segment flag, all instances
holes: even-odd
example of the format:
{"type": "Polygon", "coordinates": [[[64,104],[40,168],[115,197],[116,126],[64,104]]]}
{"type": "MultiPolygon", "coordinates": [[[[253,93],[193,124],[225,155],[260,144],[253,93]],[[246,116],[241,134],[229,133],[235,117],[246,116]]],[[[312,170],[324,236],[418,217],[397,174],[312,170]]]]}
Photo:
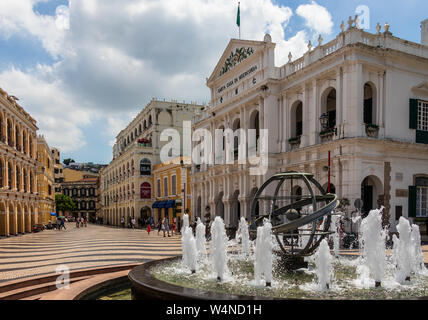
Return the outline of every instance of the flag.
{"type": "Polygon", "coordinates": [[[240,26],[240,4],[238,1],[238,5],[237,18],[236,23],[239,28],[240,26]]]}

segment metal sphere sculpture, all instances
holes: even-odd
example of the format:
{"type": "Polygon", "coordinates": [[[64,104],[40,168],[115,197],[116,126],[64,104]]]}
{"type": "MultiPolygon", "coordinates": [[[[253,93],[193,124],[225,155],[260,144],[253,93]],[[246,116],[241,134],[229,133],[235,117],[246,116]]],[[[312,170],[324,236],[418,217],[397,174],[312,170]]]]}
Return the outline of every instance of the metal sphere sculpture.
{"type": "Polygon", "coordinates": [[[312,174],[290,171],[273,175],[257,191],[252,201],[251,208],[250,234],[254,238],[257,233],[257,227],[262,225],[265,218],[269,219],[272,225],[272,232],[275,237],[280,249],[275,252],[281,256],[283,265],[287,270],[292,270],[307,266],[303,258],[314,254],[321,241],[331,233],[330,226],[332,212],[339,204],[337,196],[326,192],[314,178],[312,174]],[[265,212],[260,212],[262,207],[265,212]]]}

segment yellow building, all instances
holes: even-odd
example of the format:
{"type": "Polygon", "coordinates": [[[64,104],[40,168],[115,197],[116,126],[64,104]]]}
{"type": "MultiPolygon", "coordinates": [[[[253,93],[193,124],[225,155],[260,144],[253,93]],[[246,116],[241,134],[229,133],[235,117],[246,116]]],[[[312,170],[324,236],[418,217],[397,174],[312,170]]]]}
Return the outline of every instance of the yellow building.
{"type": "Polygon", "coordinates": [[[191,212],[191,207],[190,166],[182,164],[187,157],[181,157],[168,163],[161,163],[154,166],[153,171],[155,190],[155,201],[152,206],[154,213],[154,218],[156,222],[160,219],[163,219],[166,215],[172,224],[174,217],[177,221],[181,220],[182,214],[186,212],[189,214],[189,220],[192,221],[191,212]]]}
{"type": "Polygon", "coordinates": [[[55,198],[53,186],[54,184],[54,165],[53,156],[50,149],[43,136],[39,135],[37,142],[37,181],[39,197],[38,209],[39,215],[39,223],[47,224],[52,219],[50,215],[51,212],[55,212],[55,198]]]}
{"type": "Polygon", "coordinates": [[[36,170],[37,166],[36,153],[37,129],[36,122],[17,102],[18,98],[9,95],[0,88],[0,236],[16,235],[20,233],[31,232],[33,226],[37,221],[37,206],[38,200],[36,178],[36,170]]]}
{"type": "Polygon", "coordinates": [[[61,162],[60,161],[60,152],[59,150],[55,148],[51,148],[51,151],[54,163],[54,190],[55,194],[60,194],[61,192],[61,184],[64,180],[63,166],[61,162]]]}

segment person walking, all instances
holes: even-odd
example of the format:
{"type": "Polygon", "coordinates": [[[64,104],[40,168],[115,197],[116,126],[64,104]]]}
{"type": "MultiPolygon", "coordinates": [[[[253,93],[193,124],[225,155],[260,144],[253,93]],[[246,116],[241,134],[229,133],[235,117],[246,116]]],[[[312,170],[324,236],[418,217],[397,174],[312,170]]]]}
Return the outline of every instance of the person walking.
{"type": "Polygon", "coordinates": [[[85,227],[87,227],[87,220],[86,215],[83,219],[84,228],[85,227]]]}
{"type": "Polygon", "coordinates": [[[159,218],[157,227],[158,229],[158,236],[160,231],[161,231],[163,223],[162,222],[161,218],[159,218]]]}
{"type": "Polygon", "coordinates": [[[121,225],[123,229],[125,226],[125,220],[124,215],[121,219],[121,225]]]}
{"type": "Polygon", "coordinates": [[[136,222],[134,217],[132,217],[131,222],[132,229],[136,228],[135,227],[135,222],[136,222]]]}
{"type": "Polygon", "coordinates": [[[78,216],[76,219],[76,227],[79,228],[80,226],[80,219],[78,216]]]}
{"type": "Polygon", "coordinates": [[[169,234],[170,228],[169,221],[167,217],[164,218],[163,229],[163,235],[165,238],[165,232],[167,232],[169,238],[170,236],[170,232],[169,234]]]}
{"type": "Polygon", "coordinates": [[[62,228],[66,230],[65,223],[65,219],[61,219],[60,222],[60,231],[62,228]]]}
{"type": "Polygon", "coordinates": [[[150,235],[151,227],[150,223],[149,225],[148,223],[147,228],[148,235],[150,235]]]}

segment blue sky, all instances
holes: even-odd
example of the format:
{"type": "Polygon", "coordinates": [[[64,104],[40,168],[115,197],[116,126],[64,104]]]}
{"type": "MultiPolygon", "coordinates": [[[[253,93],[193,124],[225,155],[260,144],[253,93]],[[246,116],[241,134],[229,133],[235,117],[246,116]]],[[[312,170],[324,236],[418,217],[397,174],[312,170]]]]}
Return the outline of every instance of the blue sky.
{"type": "MultiPolygon", "coordinates": [[[[21,105],[37,119],[40,130],[50,145],[60,148],[63,158],[71,157],[80,162],[108,163],[111,159],[113,142],[116,135],[153,97],[203,102],[209,100],[209,92],[205,86],[205,77],[209,76],[230,38],[237,36],[236,21],[237,1],[223,0],[211,1],[193,0],[190,7],[185,0],[73,0],[71,4],[66,0],[0,0],[0,86],[9,93],[19,97],[21,105]]],[[[321,32],[326,43],[337,35],[341,21],[355,15],[356,7],[366,5],[370,11],[370,32],[375,32],[376,23],[389,22],[393,35],[415,42],[420,42],[420,22],[428,17],[428,2],[424,0],[390,1],[322,0],[315,1],[241,0],[242,38],[261,40],[267,30],[277,44],[276,56],[278,64],[282,64],[290,50],[296,59],[303,51],[308,40],[314,41],[321,32]]]]}

